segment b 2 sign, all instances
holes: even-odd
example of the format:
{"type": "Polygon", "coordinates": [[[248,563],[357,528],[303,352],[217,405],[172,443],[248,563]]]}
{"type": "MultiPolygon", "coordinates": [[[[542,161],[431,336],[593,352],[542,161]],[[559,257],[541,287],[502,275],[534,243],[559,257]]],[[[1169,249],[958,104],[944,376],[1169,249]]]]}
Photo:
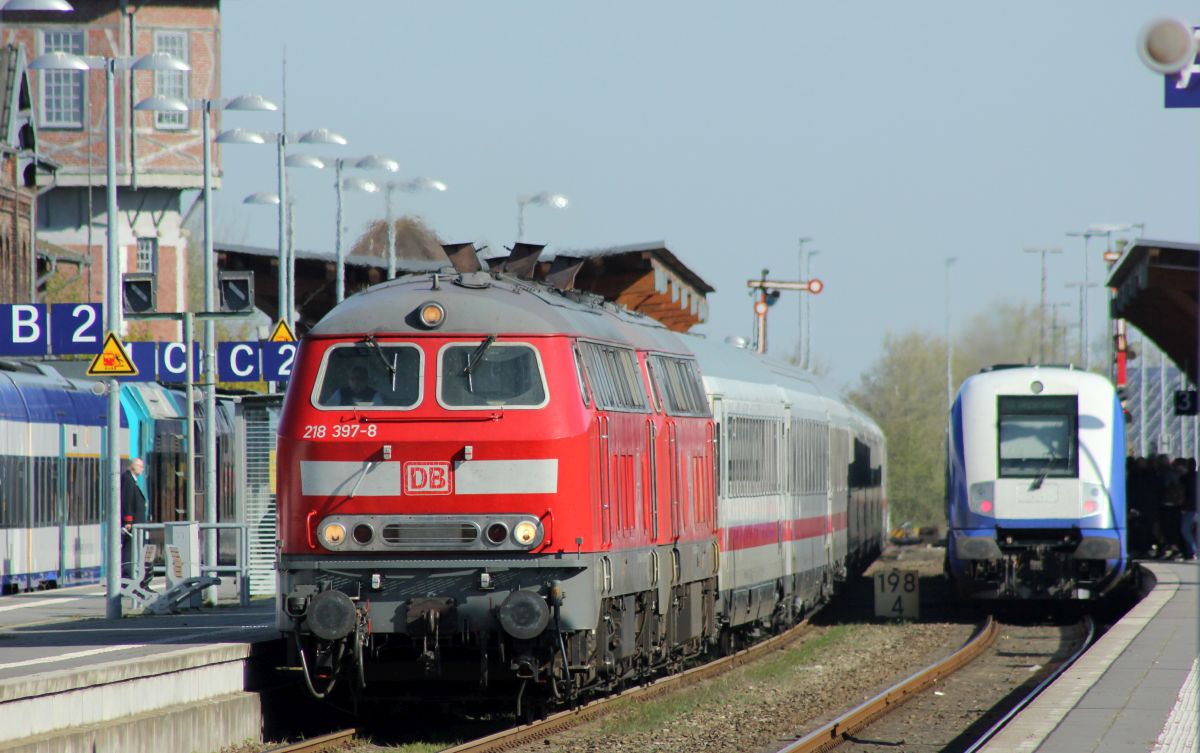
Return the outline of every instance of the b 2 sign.
{"type": "Polygon", "coordinates": [[[51,352],[55,354],[94,354],[100,351],[103,335],[102,308],[100,304],[77,303],[51,304],[0,304],[0,356],[44,356],[51,352]]]}

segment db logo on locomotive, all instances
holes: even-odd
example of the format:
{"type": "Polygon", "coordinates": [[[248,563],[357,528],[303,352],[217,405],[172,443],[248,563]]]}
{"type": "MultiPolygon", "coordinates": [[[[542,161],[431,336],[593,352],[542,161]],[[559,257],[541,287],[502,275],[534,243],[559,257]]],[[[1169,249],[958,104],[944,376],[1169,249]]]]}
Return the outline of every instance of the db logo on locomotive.
{"type": "Polygon", "coordinates": [[[404,493],[408,495],[447,495],[451,493],[451,485],[450,464],[446,462],[405,462],[404,467],[404,493]]]}

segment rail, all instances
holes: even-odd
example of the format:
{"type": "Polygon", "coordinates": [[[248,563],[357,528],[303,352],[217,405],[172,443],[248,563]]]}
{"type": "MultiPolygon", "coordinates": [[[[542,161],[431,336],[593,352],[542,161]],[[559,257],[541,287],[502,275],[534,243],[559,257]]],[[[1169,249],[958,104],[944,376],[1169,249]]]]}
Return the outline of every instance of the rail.
{"type": "Polygon", "coordinates": [[[952,654],[891,687],[840,717],[780,749],[777,753],[820,753],[831,749],[842,743],[845,738],[866,726],[871,721],[901,704],[908,698],[972,661],[990,646],[995,640],[999,631],[995,619],[990,616],[966,644],[952,654]]]}
{"type": "Polygon", "coordinates": [[[800,637],[810,627],[806,619],[785,632],[720,659],[657,680],[650,684],[626,690],[616,695],[603,697],[576,708],[555,713],[542,720],[506,730],[442,750],[440,753],[482,753],[510,749],[541,739],[587,722],[613,710],[617,705],[652,698],[724,673],[756,659],[769,652],[783,648],[800,637]]]}
{"type": "Polygon", "coordinates": [[[326,750],[339,748],[351,740],[357,733],[356,727],[339,731],[278,747],[266,749],[263,753],[319,753],[326,750]]]}
{"type": "Polygon", "coordinates": [[[1095,624],[1090,616],[1085,616],[1086,635],[1075,652],[1044,679],[978,738],[964,753],[977,753],[989,742],[1018,714],[1023,710],[1051,684],[1055,681],[1075,663],[1091,646],[1095,639],[1095,624]]]}

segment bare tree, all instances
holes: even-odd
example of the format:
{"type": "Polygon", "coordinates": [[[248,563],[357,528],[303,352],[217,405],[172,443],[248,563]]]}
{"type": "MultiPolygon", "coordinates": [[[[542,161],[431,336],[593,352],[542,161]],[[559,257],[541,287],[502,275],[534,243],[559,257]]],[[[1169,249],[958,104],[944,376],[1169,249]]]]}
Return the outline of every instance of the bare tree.
{"type": "MultiPolygon", "coordinates": [[[[405,216],[394,221],[396,259],[425,260],[441,261],[446,259],[439,236],[417,217],[405,216]]],[[[367,229],[356,241],[350,253],[383,258],[387,258],[387,224],[385,220],[375,220],[370,222],[367,229]]]]}

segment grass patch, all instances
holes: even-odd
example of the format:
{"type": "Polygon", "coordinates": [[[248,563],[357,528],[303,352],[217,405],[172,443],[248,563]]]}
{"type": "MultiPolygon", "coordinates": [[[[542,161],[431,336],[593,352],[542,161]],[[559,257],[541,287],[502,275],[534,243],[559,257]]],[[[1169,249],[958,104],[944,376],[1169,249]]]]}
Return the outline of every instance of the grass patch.
{"type": "Polygon", "coordinates": [[[814,656],[847,638],[852,628],[846,625],[838,625],[830,628],[820,636],[799,646],[787,648],[777,653],[771,660],[753,665],[744,670],[745,679],[752,682],[774,683],[791,675],[798,669],[813,662],[814,656]]]}
{"type": "Polygon", "coordinates": [[[619,711],[600,722],[599,733],[615,735],[659,730],[686,714],[705,714],[708,709],[728,708],[750,702],[746,696],[728,692],[728,688],[751,684],[788,684],[797,670],[812,664],[815,656],[840,642],[853,637],[853,626],[836,626],[826,630],[823,634],[796,647],[783,650],[764,661],[734,671],[715,681],[708,681],[661,698],[627,704],[619,711]]]}

